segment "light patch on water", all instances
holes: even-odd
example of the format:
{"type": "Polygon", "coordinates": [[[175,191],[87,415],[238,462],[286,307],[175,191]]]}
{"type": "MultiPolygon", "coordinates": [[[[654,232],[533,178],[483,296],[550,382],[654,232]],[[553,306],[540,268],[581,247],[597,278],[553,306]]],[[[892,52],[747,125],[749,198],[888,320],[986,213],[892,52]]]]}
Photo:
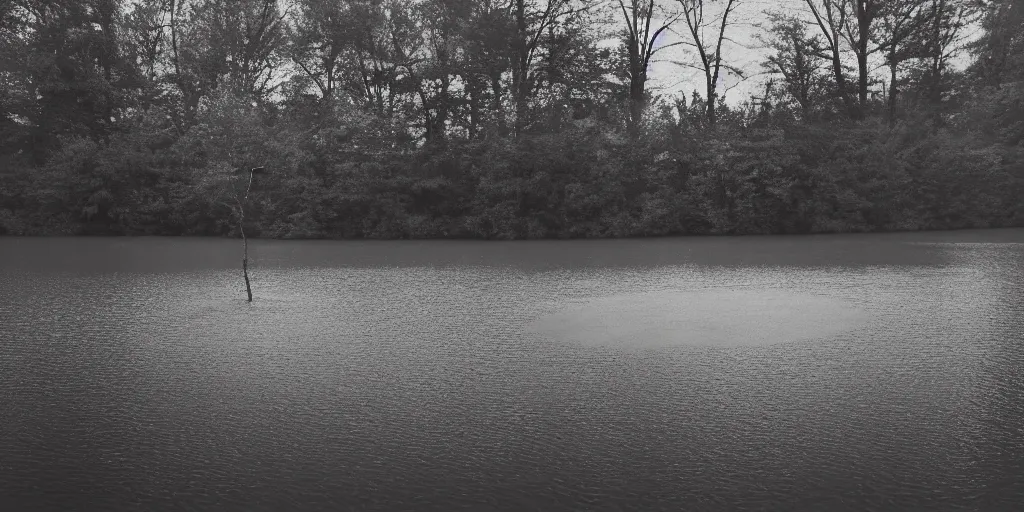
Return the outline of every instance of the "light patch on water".
{"type": "Polygon", "coordinates": [[[940,247],[944,246],[957,247],[1002,247],[1007,246],[1012,247],[1024,245],[1024,242],[906,242],[911,245],[932,246],[940,247]]]}
{"type": "Polygon", "coordinates": [[[867,316],[865,312],[842,300],[818,295],[778,290],[730,290],[715,289],[699,291],[664,291],[618,295],[594,300],[581,307],[574,307],[540,318],[529,325],[527,330],[561,341],[579,343],[589,346],[615,346],[625,348],[647,348],[685,346],[741,347],[823,339],[855,329],[865,323],[867,316]]]}

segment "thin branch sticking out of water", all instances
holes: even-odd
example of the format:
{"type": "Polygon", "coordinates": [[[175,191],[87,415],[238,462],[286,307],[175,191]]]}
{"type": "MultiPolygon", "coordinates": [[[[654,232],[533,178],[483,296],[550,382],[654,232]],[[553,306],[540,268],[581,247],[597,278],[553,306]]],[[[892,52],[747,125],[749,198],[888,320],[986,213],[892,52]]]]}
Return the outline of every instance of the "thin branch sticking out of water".
{"type": "Polygon", "coordinates": [[[248,273],[247,238],[244,229],[245,211],[245,207],[248,203],[248,197],[252,186],[254,174],[263,170],[263,167],[258,167],[250,170],[249,178],[244,197],[238,201],[239,205],[239,227],[241,235],[243,239],[243,260],[242,264],[244,281],[246,286],[247,301],[251,303],[253,298],[250,281],[248,273]]]}

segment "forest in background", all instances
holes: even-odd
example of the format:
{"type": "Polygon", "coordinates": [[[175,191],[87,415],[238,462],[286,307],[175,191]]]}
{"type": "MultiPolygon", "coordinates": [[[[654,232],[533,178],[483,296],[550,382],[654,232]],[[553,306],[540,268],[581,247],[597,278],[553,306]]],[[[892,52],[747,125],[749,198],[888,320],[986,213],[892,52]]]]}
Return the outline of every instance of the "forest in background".
{"type": "Polygon", "coordinates": [[[738,65],[726,49],[737,23],[735,0],[0,0],[0,234],[236,235],[243,207],[247,235],[286,238],[474,238],[497,239],[846,232],[1024,226],[1024,0],[802,0],[794,12],[764,14],[757,39],[767,49],[758,94],[726,104],[721,77],[738,65]],[[668,31],[678,35],[691,60],[678,63],[701,76],[699,91],[673,97],[653,91],[647,76],[668,31]],[[241,201],[251,168],[261,167],[247,201],[241,201]]]}

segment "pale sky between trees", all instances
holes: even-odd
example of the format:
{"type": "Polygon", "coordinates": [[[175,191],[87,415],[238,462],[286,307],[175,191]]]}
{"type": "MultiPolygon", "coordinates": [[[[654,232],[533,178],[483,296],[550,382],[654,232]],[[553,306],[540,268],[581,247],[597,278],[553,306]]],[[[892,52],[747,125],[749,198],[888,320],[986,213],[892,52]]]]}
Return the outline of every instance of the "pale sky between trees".
{"type": "MultiPolygon", "coordinates": [[[[746,77],[741,77],[724,67],[721,72],[719,93],[727,103],[735,105],[763,91],[765,74],[761,64],[766,52],[756,36],[770,25],[766,12],[776,12],[796,15],[810,19],[805,0],[736,0],[736,7],[730,18],[723,47],[723,64],[742,70],[746,77]]],[[[659,46],[670,45],[656,54],[649,72],[648,90],[655,95],[671,96],[682,93],[689,97],[693,91],[705,94],[703,71],[689,66],[700,63],[688,42],[685,23],[681,18],[659,38],[659,46]]],[[[605,3],[601,18],[606,22],[609,34],[624,26],[616,0],[598,0],[605,3]]],[[[657,0],[658,11],[668,14],[678,12],[679,0],[657,0]]],[[[727,0],[706,0],[708,13],[718,16],[727,0]]],[[[882,66],[882,58],[872,54],[873,70],[882,66]]],[[[286,9],[291,6],[293,0],[281,0],[281,5],[286,9]]],[[[611,45],[618,44],[616,39],[608,39],[602,44],[611,45]]],[[[819,29],[813,25],[809,27],[810,33],[817,34],[819,29]]],[[[967,62],[965,54],[956,63],[967,62]]],[[[714,34],[708,33],[708,41],[714,40],[714,34]]],[[[654,21],[664,20],[664,15],[654,21]]],[[[137,0],[127,0],[133,4],[137,0]]]]}
{"type": "MultiPolygon", "coordinates": [[[[738,0],[738,6],[730,18],[730,26],[725,34],[729,40],[723,47],[723,62],[741,70],[747,75],[745,79],[723,68],[720,84],[727,103],[735,105],[761,92],[766,76],[761,65],[766,52],[756,36],[770,24],[765,12],[777,12],[801,16],[810,20],[806,0],[738,0]]],[[[661,45],[677,45],[658,52],[651,67],[649,89],[654,94],[671,95],[684,92],[688,98],[693,90],[704,95],[704,77],[702,71],[677,64],[672,61],[693,65],[698,62],[696,55],[686,44],[678,45],[687,36],[685,23],[680,19],[673,27],[672,32],[659,38],[661,45]]],[[[678,6],[677,0],[659,0],[659,5],[669,13],[678,6]]],[[[717,12],[722,10],[726,0],[710,0],[709,7],[717,12]]],[[[882,58],[878,55],[872,55],[873,69],[882,66],[882,58]]],[[[810,33],[817,34],[818,28],[812,25],[809,29],[810,33]]],[[[962,54],[956,64],[968,61],[962,54]]],[[[613,20],[621,24],[621,15],[613,20]]]]}

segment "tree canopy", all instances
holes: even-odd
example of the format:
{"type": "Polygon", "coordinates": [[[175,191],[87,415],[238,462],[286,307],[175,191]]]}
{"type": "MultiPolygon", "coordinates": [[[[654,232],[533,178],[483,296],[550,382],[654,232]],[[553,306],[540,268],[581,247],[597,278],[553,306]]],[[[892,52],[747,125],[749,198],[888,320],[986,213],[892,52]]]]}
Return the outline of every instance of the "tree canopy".
{"type": "Polygon", "coordinates": [[[11,0],[0,3],[0,234],[237,234],[226,185],[239,170],[264,166],[247,218],[249,235],[280,237],[391,237],[546,238],[739,233],[795,233],[980,227],[1024,225],[1024,0],[805,0],[796,11],[766,13],[758,29],[765,56],[758,70],[738,70],[728,42],[735,36],[737,0],[11,0]],[[681,64],[702,74],[701,90],[679,96],[652,89],[649,72],[668,45],[688,56],[681,64]],[[720,74],[730,71],[759,79],[756,94],[726,103],[720,74]]]}

